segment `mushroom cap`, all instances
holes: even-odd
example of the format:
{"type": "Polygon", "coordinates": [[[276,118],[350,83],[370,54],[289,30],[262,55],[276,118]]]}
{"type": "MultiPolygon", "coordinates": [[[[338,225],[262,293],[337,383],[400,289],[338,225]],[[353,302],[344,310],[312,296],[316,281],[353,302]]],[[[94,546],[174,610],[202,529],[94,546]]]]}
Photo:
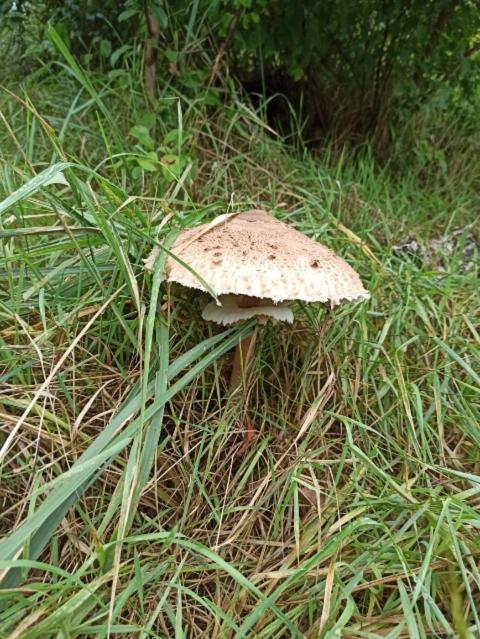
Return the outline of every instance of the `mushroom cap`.
{"type": "Polygon", "coordinates": [[[330,250],[262,210],[252,210],[231,217],[221,216],[224,220],[217,224],[208,223],[184,230],[171,247],[171,252],[188,265],[194,272],[188,270],[172,257],[168,258],[166,266],[166,280],[206,291],[205,287],[194,273],[198,274],[211,288],[216,295],[235,294],[272,299],[275,303],[284,300],[301,300],[307,302],[329,302],[334,306],[343,300],[356,301],[370,297],[352,267],[330,250]]]}

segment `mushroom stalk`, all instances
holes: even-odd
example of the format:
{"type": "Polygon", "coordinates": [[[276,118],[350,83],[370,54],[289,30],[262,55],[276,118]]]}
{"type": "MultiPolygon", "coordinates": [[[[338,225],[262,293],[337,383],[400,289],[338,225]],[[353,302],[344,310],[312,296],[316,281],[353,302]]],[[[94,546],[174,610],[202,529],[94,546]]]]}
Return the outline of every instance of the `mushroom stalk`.
{"type": "MultiPolygon", "coordinates": [[[[252,334],[246,337],[238,343],[235,351],[233,363],[230,380],[230,387],[234,388],[241,378],[242,370],[246,373],[253,357],[254,350],[257,331],[255,328],[252,334]]],[[[237,304],[241,308],[250,308],[262,305],[263,301],[258,298],[247,296],[242,296],[237,304]]]]}
{"type": "Polygon", "coordinates": [[[241,378],[242,370],[246,373],[251,362],[254,350],[256,331],[255,329],[252,334],[246,337],[238,343],[234,355],[233,363],[230,380],[230,387],[234,388],[241,378]]]}

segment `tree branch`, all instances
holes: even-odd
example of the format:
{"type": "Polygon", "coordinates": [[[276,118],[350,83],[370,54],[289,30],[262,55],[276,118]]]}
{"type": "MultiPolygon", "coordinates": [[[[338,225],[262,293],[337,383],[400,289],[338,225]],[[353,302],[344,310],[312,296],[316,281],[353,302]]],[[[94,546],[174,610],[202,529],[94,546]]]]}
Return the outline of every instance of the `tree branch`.
{"type": "Polygon", "coordinates": [[[144,64],[144,81],[147,98],[152,109],[156,103],[156,80],[157,64],[158,46],[160,35],[160,31],[158,23],[154,15],[150,10],[148,0],[144,0],[143,5],[147,29],[147,37],[145,45],[144,64]]]}
{"type": "Polygon", "coordinates": [[[209,79],[208,84],[209,88],[212,84],[218,71],[218,67],[222,58],[230,44],[233,38],[236,29],[240,19],[244,12],[244,8],[240,7],[236,12],[233,17],[229,26],[228,31],[226,36],[220,45],[219,49],[215,58],[211,73],[209,79]]]}

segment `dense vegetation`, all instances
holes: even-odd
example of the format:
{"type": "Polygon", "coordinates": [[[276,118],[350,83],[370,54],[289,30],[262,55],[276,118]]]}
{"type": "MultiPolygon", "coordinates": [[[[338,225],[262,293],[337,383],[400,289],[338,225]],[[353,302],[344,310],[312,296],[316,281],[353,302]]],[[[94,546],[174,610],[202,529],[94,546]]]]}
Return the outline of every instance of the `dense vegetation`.
{"type": "Polygon", "coordinates": [[[308,83],[319,68],[321,38],[286,37],[302,27],[281,2],[45,3],[5,3],[0,45],[5,61],[0,99],[0,561],[0,637],[320,637],[324,638],[473,637],[480,635],[479,506],[480,460],[479,209],[480,205],[479,114],[476,2],[430,2],[376,3],[326,2],[328,20],[318,20],[319,3],[303,3],[312,15],[305,24],[336,34],[358,66],[349,76],[336,48],[323,62],[330,74],[318,91],[343,104],[337,119],[330,117],[312,146],[313,116],[289,98],[290,116],[271,108],[274,75],[309,102],[308,83]],[[234,394],[227,389],[232,347],[252,324],[224,332],[198,319],[205,298],[161,282],[165,251],[159,252],[153,275],[143,265],[153,247],[167,247],[175,230],[253,206],[263,207],[335,250],[357,268],[372,297],[368,303],[331,310],[320,305],[297,305],[295,326],[265,326],[252,370],[234,394]],[[382,51],[379,80],[389,59],[395,61],[375,127],[357,126],[359,114],[370,107],[375,46],[382,51]],[[413,42],[398,42],[406,60],[391,58],[398,7],[419,28],[413,42]],[[359,56],[353,34],[373,26],[372,58],[359,56]],[[245,450],[242,428],[250,419],[255,437],[245,450]],[[359,103],[351,80],[355,77],[366,85],[359,103]]]}
{"type": "Polygon", "coordinates": [[[89,64],[93,61],[107,69],[115,68],[143,41],[145,50],[145,92],[154,104],[158,68],[167,68],[187,90],[195,94],[203,84],[215,84],[220,62],[226,58],[235,76],[246,88],[263,96],[267,110],[288,129],[292,108],[303,125],[308,138],[320,142],[327,137],[338,145],[348,141],[362,142],[368,134],[378,145],[386,145],[390,140],[391,126],[429,100],[439,109],[457,107],[479,90],[480,11],[477,0],[395,0],[388,2],[373,0],[306,0],[300,4],[294,0],[169,0],[124,0],[120,2],[97,0],[72,1],[44,0],[34,4],[20,0],[4,3],[5,34],[9,25],[13,49],[28,49],[30,53],[23,60],[30,60],[50,50],[45,30],[52,22],[70,50],[89,64]]]}

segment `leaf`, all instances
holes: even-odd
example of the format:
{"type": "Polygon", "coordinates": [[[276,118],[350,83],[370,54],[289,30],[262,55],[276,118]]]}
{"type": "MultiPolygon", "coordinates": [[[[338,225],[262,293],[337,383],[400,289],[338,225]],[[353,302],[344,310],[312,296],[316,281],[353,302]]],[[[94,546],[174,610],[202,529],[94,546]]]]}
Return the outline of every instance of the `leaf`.
{"type": "Polygon", "coordinates": [[[348,622],[352,616],[355,612],[355,604],[352,598],[348,597],[344,608],[339,618],[331,629],[326,632],[323,639],[341,639],[344,635],[343,631],[348,622]]]}
{"type": "Polygon", "coordinates": [[[136,160],[138,164],[143,170],[151,172],[155,172],[159,170],[160,169],[160,165],[154,161],[144,156],[137,156],[136,160]]]}
{"type": "Polygon", "coordinates": [[[62,172],[62,170],[76,165],[70,162],[61,162],[52,165],[30,180],[11,194],[4,200],[0,203],[0,215],[16,204],[31,196],[45,186],[55,183],[67,183],[62,172]],[[62,178],[65,182],[61,182],[62,178]]]}
{"type": "Polygon", "coordinates": [[[168,16],[164,9],[160,5],[153,1],[150,6],[150,10],[153,15],[161,28],[165,30],[168,26],[168,16]]]}
{"type": "Polygon", "coordinates": [[[132,17],[138,15],[141,11],[137,8],[130,8],[132,9],[127,9],[120,13],[117,19],[118,19],[119,22],[124,22],[128,20],[132,17]]]}
{"type": "Polygon", "coordinates": [[[56,184],[61,184],[66,186],[70,186],[63,173],[63,172],[60,171],[50,179],[45,185],[56,184]]]}
{"type": "Polygon", "coordinates": [[[140,144],[148,150],[153,150],[155,145],[154,141],[150,135],[149,129],[144,125],[140,124],[136,124],[130,129],[129,134],[137,139],[140,144]]]}
{"type": "MultiPolygon", "coordinates": [[[[155,260],[150,305],[146,320],[145,333],[145,348],[144,361],[145,369],[142,392],[144,396],[143,405],[145,404],[147,393],[153,337],[155,322],[158,317],[158,311],[157,307],[160,288],[164,275],[164,269],[167,256],[166,252],[162,251],[155,260]]],[[[164,405],[152,418],[145,435],[140,456],[138,481],[135,498],[138,499],[143,488],[146,483],[155,458],[155,453],[160,435],[163,418],[164,405]]],[[[160,315],[160,340],[158,346],[160,363],[155,382],[155,396],[161,396],[166,393],[168,379],[169,331],[165,319],[160,315]]],[[[175,231],[170,233],[164,242],[165,247],[169,249],[177,234],[175,231]]]]}
{"type": "Polygon", "coordinates": [[[480,387],[480,377],[464,359],[449,346],[441,340],[435,337],[434,339],[437,344],[445,353],[465,370],[480,387]]]}
{"type": "Polygon", "coordinates": [[[118,61],[122,55],[126,52],[131,49],[131,45],[127,44],[125,44],[118,48],[114,51],[113,52],[110,57],[110,63],[112,67],[115,66],[118,61]]]}

